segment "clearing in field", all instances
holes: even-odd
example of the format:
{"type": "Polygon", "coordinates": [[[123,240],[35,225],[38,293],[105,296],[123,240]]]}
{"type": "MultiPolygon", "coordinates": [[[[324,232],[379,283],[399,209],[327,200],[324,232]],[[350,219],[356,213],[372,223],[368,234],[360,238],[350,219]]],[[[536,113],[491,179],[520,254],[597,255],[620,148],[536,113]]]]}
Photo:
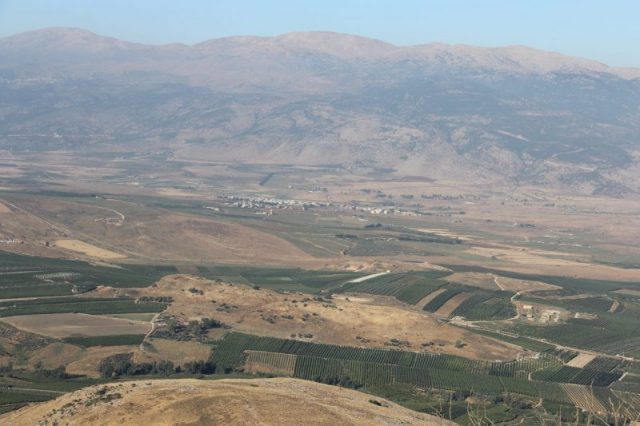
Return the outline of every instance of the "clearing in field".
{"type": "Polygon", "coordinates": [[[570,255],[565,253],[537,250],[532,250],[513,247],[472,247],[465,252],[476,255],[516,263],[520,263],[529,265],[550,266],[579,266],[583,264],[573,259],[574,255],[570,255]]]}
{"type": "Polygon", "coordinates": [[[87,375],[94,378],[100,376],[97,368],[101,360],[109,356],[120,353],[136,353],[138,346],[115,346],[82,348],[74,345],[58,342],[54,342],[29,354],[28,364],[32,367],[38,364],[45,368],[52,369],[64,365],[69,374],[87,375]]]}
{"type": "Polygon", "coordinates": [[[463,241],[469,241],[473,239],[472,236],[454,233],[447,229],[437,228],[417,228],[416,231],[424,233],[436,235],[442,237],[452,238],[456,238],[463,241]]]}
{"type": "Polygon", "coordinates": [[[106,358],[115,354],[128,353],[136,353],[138,349],[138,346],[97,346],[84,349],[81,356],[76,360],[66,365],[66,371],[71,374],[86,375],[90,377],[99,377],[98,367],[101,361],[106,358]]]}
{"type": "Polygon", "coordinates": [[[462,303],[468,299],[473,295],[470,293],[463,292],[456,295],[452,297],[443,304],[435,313],[436,315],[444,317],[449,317],[458,307],[462,303]]]}
{"type": "Polygon", "coordinates": [[[428,294],[421,299],[416,305],[419,309],[423,310],[425,306],[438,296],[443,293],[448,289],[445,288],[440,288],[428,294]]]}
{"type": "Polygon", "coordinates": [[[127,256],[105,249],[101,248],[79,240],[68,239],[70,240],[60,240],[56,241],[55,246],[68,250],[84,254],[90,257],[106,260],[124,259],[127,256]]]}
{"type": "Polygon", "coordinates": [[[187,362],[200,361],[205,361],[211,356],[211,347],[201,343],[193,341],[180,341],[157,338],[150,338],[145,341],[147,344],[144,348],[144,353],[138,352],[134,358],[134,362],[148,362],[154,360],[158,361],[165,360],[173,361],[176,365],[182,365],[187,362]]]}
{"type": "Polygon", "coordinates": [[[582,368],[586,366],[591,361],[596,358],[596,355],[591,354],[587,353],[580,353],[580,354],[569,361],[566,365],[572,367],[582,368]]]}
{"type": "Polygon", "coordinates": [[[348,283],[359,283],[372,279],[389,274],[391,272],[387,271],[385,272],[375,273],[361,277],[348,281],[348,283]]]}
{"type": "Polygon", "coordinates": [[[148,332],[150,328],[150,324],[146,322],[115,318],[107,316],[101,316],[76,313],[61,313],[59,314],[47,314],[16,316],[3,318],[3,320],[17,328],[36,334],[57,338],[61,338],[83,336],[100,336],[113,335],[144,334],[148,332]]]}
{"type": "Polygon", "coordinates": [[[517,292],[530,292],[550,290],[557,290],[561,287],[538,281],[526,280],[500,276],[491,273],[477,272],[460,272],[447,276],[447,280],[456,283],[488,290],[499,290],[517,292]]]}

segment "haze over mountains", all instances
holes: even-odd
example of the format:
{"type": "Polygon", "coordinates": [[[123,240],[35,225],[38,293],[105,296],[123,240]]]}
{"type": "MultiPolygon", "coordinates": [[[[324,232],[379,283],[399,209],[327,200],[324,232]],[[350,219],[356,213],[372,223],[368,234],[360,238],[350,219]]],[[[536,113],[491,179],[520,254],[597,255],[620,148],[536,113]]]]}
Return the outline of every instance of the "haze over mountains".
{"type": "Polygon", "coordinates": [[[310,165],[330,165],[357,170],[368,170],[394,177],[417,176],[439,180],[467,180],[473,182],[549,185],[590,193],[620,194],[640,189],[640,69],[611,68],[597,62],[518,46],[491,48],[440,44],[400,47],[376,40],[336,33],[293,33],[275,37],[234,37],[212,40],[191,46],[176,44],[153,46],[126,42],[76,29],[51,28],[0,39],[0,150],[82,150],[90,152],[163,152],[168,158],[310,165]]]}

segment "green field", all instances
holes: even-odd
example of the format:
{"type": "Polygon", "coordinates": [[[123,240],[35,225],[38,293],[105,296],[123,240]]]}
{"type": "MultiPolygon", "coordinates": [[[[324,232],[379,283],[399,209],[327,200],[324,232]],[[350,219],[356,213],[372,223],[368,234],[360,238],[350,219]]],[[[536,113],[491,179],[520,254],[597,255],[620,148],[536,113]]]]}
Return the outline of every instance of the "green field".
{"type": "Polygon", "coordinates": [[[164,303],[146,302],[136,303],[134,299],[114,298],[91,298],[69,297],[61,297],[59,298],[53,298],[11,301],[0,302],[0,317],[41,314],[60,313],[111,314],[134,313],[160,312],[166,308],[164,303]]]}
{"type": "Polygon", "coordinates": [[[395,273],[388,274],[357,283],[346,283],[335,291],[343,293],[350,292],[390,296],[394,297],[403,302],[410,304],[416,304],[425,296],[446,284],[447,283],[441,279],[450,273],[437,271],[427,271],[423,272],[395,273]]]}
{"type": "MultiPolygon", "coordinates": [[[[241,370],[246,358],[245,350],[270,352],[272,359],[279,360],[278,354],[296,354],[294,377],[334,384],[356,387],[377,387],[393,384],[406,384],[428,389],[440,389],[459,392],[467,392],[485,395],[499,395],[510,393],[539,398],[558,403],[572,403],[559,383],[569,383],[598,386],[604,389],[613,381],[618,379],[621,375],[596,370],[567,367],[553,351],[542,353],[539,357],[508,362],[497,362],[479,361],[453,356],[378,349],[363,349],[256,336],[232,332],[219,342],[211,358],[219,373],[241,370]]],[[[607,390],[600,390],[601,395],[611,395],[607,390]]],[[[607,369],[610,363],[602,363],[607,369]]]]}
{"type": "Polygon", "coordinates": [[[63,296],[89,291],[99,285],[107,285],[113,287],[147,287],[165,275],[178,272],[173,266],[131,265],[98,266],[81,261],[45,258],[0,252],[0,299],[10,299],[17,298],[63,296]]]}
{"type": "Polygon", "coordinates": [[[360,273],[344,272],[312,271],[293,268],[276,268],[219,265],[215,266],[198,266],[199,275],[209,279],[218,279],[226,282],[251,285],[267,288],[278,291],[295,291],[316,294],[333,291],[343,285],[348,281],[364,275],[360,273]]]}

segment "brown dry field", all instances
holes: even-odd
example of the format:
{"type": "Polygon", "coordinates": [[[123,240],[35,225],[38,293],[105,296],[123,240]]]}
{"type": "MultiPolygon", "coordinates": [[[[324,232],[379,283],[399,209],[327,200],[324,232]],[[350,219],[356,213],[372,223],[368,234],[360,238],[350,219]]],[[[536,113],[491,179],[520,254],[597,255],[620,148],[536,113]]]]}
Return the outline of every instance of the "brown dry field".
{"type": "Polygon", "coordinates": [[[105,208],[50,198],[27,199],[22,197],[16,204],[25,210],[22,215],[14,215],[4,226],[16,234],[26,228],[30,229],[27,243],[38,248],[35,254],[65,257],[64,250],[42,247],[51,235],[68,236],[74,238],[57,238],[65,240],[79,240],[85,244],[75,242],[72,246],[65,242],[61,243],[62,248],[77,250],[73,255],[108,260],[118,260],[108,252],[146,261],[188,261],[192,262],[213,261],[231,263],[292,264],[314,260],[311,256],[283,239],[265,232],[233,222],[224,222],[209,218],[148,208],[132,203],[117,203],[117,210],[125,216],[123,223],[117,227],[95,219],[105,218],[105,208]],[[104,252],[89,246],[103,247],[104,252]],[[72,229],[65,223],[73,223],[72,229]]]}
{"type": "Polygon", "coordinates": [[[584,353],[580,353],[580,354],[569,361],[566,365],[572,367],[582,368],[585,366],[594,359],[596,358],[596,354],[584,353]]]}
{"type": "Polygon", "coordinates": [[[446,277],[447,281],[457,283],[488,290],[499,290],[499,289],[495,282],[495,277],[492,273],[469,272],[459,272],[450,275],[446,277]]]}
{"type": "Polygon", "coordinates": [[[449,230],[445,228],[418,228],[417,231],[424,233],[433,234],[439,236],[446,237],[455,238],[459,239],[463,241],[469,241],[474,238],[469,235],[465,235],[454,233],[449,230]]]}
{"type": "Polygon", "coordinates": [[[151,348],[145,346],[145,352],[137,351],[134,356],[134,362],[144,362],[168,360],[173,362],[177,365],[183,365],[187,362],[207,360],[211,354],[211,346],[192,341],[179,341],[156,338],[149,338],[144,341],[151,345],[151,348]]]}
{"type": "Polygon", "coordinates": [[[640,269],[630,268],[626,269],[599,264],[587,263],[580,263],[559,265],[552,261],[545,264],[530,264],[522,262],[511,262],[504,259],[496,260],[483,256],[481,260],[469,259],[464,259],[456,256],[448,255],[441,256],[429,256],[425,259],[435,264],[444,264],[468,266],[489,267],[493,269],[525,274],[557,276],[564,276],[576,278],[607,280],[626,282],[636,282],[640,281],[640,269]]]}
{"type": "Polygon", "coordinates": [[[56,338],[62,338],[76,336],[98,336],[128,334],[144,334],[148,332],[151,325],[147,322],[120,319],[107,316],[92,315],[77,313],[62,313],[60,314],[45,314],[8,317],[3,318],[2,321],[6,322],[20,329],[33,333],[56,338]]]}
{"type": "MultiPolygon", "coordinates": [[[[313,179],[329,188],[329,195],[293,188],[260,188],[257,183],[264,173],[238,170],[230,165],[207,162],[169,167],[166,171],[166,179],[175,179],[175,184],[186,183],[180,168],[204,177],[213,176],[223,181],[220,187],[183,190],[166,193],[173,187],[155,188],[133,185],[126,179],[121,184],[104,181],[102,177],[126,172],[127,160],[76,167],[73,153],[60,152],[47,158],[34,154],[23,160],[16,159],[17,169],[27,168],[35,161],[42,161],[66,178],[58,182],[73,190],[132,195],[164,192],[167,200],[189,197],[206,203],[222,191],[241,191],[250,188],[258,193],[278,191],[288,197],[325,202],[328,196],[335,202],[375,202],[375,196],[363,194],[359,189],[376,188],[400,198],[401,194],[413,194],[424,210],[443,208],[466,211],[464,216],[433,215],[414,218],[390,218],[412,228],[471,238],[454,254],[432,255],[421,258],[433,264],[443,263],[484,266],[517,272],[627,281],[640,281],[640,271],[592,263],[591,252],[604,254],[605,258],[616,262],[617,255],[640,257],[637,241],[640,237],[640,199],[631,197],[624,199],[566,194],[549,189],[522,187],[515,193],[505,188],[493,188],[492,193],[464,182],[378,181],[370,177],[315,174],[313,179]],[[467,196],[474,200],[424,200],[419,197],[424,193],[437,193],[467,196]],[[545,249],[531,248],[528,243],[545,237],[545,249]],[[530,228],[516,226],[523,223],[536,225],[530,228]]],[[[32,217],[7,213],[0,235],[25,235],[25,243],[5,247],[10,251],[55,257],[70,257],[70,252],[52,247],[44,248],[45,241],[66,238],[75,239],[125,255],[132,262],[208,262],[264,264],[337,269],[353,266],[362,270],[423,268],[427,266],[404,261],[404,256],[349,258],[341,257],[318,259],[264,229],[258,229],[220,218],[208,218],[164,210],[126,201],[102,200],[100,206],[49,197],[16,197],[10,199],[32,213],[32,217]],[[122,226],[109,225],[100,220],[111,207],[127,216],[122,226]]],[[[380,220],[375,215],[369,220],[380,220]]]]}
{"type": "Polygon", "coordinates": [[[82,254],[89,257],[104,260],[117,260],[126,258],[126,256],[107,249],[101,248],[89,243],[78,240],[70,239],[64,239],[55,241],[55,246],[63,249],[82,254]]]}
{"type": "Polygon", "coordinates": [[[243,285],[231,285],[183,275],[167,276],[151,287],[140,289],[118,289],[102,288],[92,294],[97,297],[109,295],[152,296],[172,296],[174,301],[165,312],[185,321],[208,317],[215,318],[230,326],[235,330],[253,334],[285,338],[295,335],[309,333],[313,335],[313,341],[346,346],[385,348],[390,339],[406,340],[410,343],[404,349],[419,351],[426,350],[420,345],[432,341],[443,346],[434,345],[432,350],[473,358],[488,359],[514,359],[522,351],[519,347],[474,334],[466,330],[438,322],[433,316],[411,307],[407,307],[389,298],[373,298],[371,302],[357,300],[335,299],[327,302],[314,300],[312,296],[297,293],[283,294],[264,289],[257,290],[243,285]],[[456,340],[462,340],[468,345],[463,348],[455,348],[456,340]],[[190,287],[203,290],[204,296],[189,292],[190,287]]]}
{"type": "Polygon", "coordinates": [[[138,346],[120,346],[98,347],[82,348],[77,346],[61,343],[53,343],[29,354],[29,364],[32,368],[36,363],[41,362],[44,368],[54,368],[64,365],[67,372],[71,374],[86,375],[92,377],[100,377],[97,369],[101,360],[111,355],[122,353],[134,353],[138,350],[138,346]]]}
{"type": "Polygon", "coordinates": [[[503,290],[515,292],[523,291],[530,292],[549,290],[558,290],[560,287],[538,281],[526,280],[504,277],[499,277],[491,273],[469,272],[462,272],[460,273],[455,273],[446,277],[447,280],[453,282],[488,290],[503,290]]]}
{"type": "Polygon", "coordinates": [[[573,260],[576,256],[560,252],[555,252],[527,249],[512,247],[476,247],[468,248],[465,252],[483,257],[493,258],[514,263],[522,263],[527,265],[546,266],[581,266],[585,263],[573,260]]]}
{"type": "Polygon", "coordinates": [[[52,401],[33,405],[0,416],[0,423],[13,426],[47,424],[155,425],[290,425],[303,423],[309,425],[351,425],[355,426],[384,425],[448,425],[454,423],[425,414],[416,412],[375,396],[382,406],[372,405],[370,395],[344,388],[288,378],[244,380],[234,379],[207,381],[190,379],[141,381],[95,386],[64,395],[52,401]],[[119,393],[121,397],[108,402],[100,401],[98,389],[108,388],[107,395],[119,393]]]}

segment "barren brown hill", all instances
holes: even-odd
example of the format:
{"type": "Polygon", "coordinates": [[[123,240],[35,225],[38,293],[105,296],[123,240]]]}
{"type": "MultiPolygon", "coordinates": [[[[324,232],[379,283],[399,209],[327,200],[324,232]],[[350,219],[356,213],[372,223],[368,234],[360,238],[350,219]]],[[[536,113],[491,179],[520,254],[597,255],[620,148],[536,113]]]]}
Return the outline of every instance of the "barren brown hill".
{"type": "Polygon", "coordinates": [[[269,379],[205,381],[191,380],[163,380],[128,382],[103,386],[96,386],[65,395],[53,401],[28,407],[0,417],[0,423],[13,426],[38,424],[101,425],[275,425],[303,424],[308,425],[446,425],[454,423],[428,415],[412,411],[385,400],[349,389],[293,379],[269,379]]]}
{"type": "Polygon", "coordinates": [[[103,288],[92,294],[99,297],[126,294],[130,296],[170,296],[174,300],[165,312],[185,322],[207,317],[216,319],[230,326],[237,331],[253,334],[283,338],[294,336],[313,336],[304,340],[337,345],[376,348],[389,348],[389,343],[395,339],[403,342],[403,349],[414,351],[433,351],[473,358],[492,360],[500,359],[507,360],[515,359],[523,352],[520,347],[473,333],[464,329],[441,323],[428,313],[399,303],[391,298],[370,299],[365,297],[325,299],[299,293],[282,294],[266,289],[256,289],[243,285],[231,285],[185,275],[175,275],[165,277],[149,288],[135,289],[119,289],[103,288]],[[462,348],[455,345],[459,339],[467,345],[462,348]],[[423,346],[428,342],[433,342],[434,346],[423,346]]]}

